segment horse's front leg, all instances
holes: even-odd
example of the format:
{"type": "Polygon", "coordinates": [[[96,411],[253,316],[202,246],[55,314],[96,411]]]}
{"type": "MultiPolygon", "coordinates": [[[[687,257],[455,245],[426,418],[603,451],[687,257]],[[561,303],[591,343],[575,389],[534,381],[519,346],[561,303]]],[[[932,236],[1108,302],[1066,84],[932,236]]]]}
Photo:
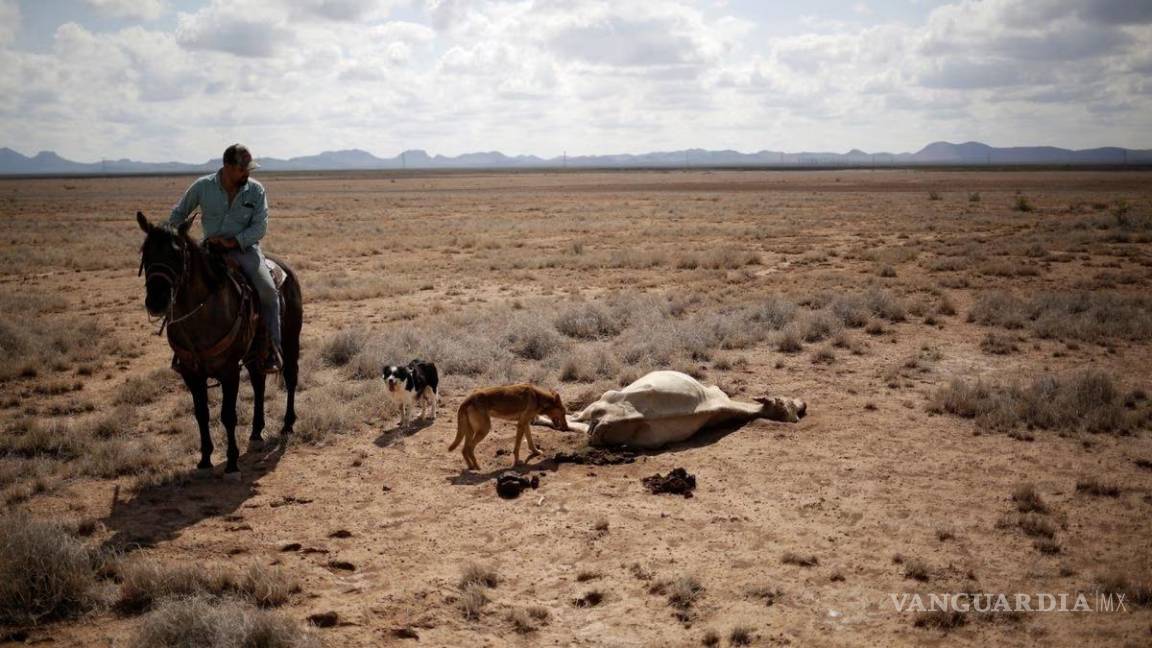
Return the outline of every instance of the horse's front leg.
{"type": "Polygon", "coordinates": [[[225,477],[239,477],[238,459],[239,455],[235,432],[237,421],[236,407],[239,382],[239,366],[229,370],[220,377],[222,396],[220,419],[226,430],[227,443],[225,477]]]}
{"type": "Polygon", "coordinates": [[[262,367],[257,362],[247,367],[253,392],[253,410],[251,432],[249,439],[249,449],[258,448],[263,444],[262,432],[265,426],[265,420],[264,403],[265,397],[266,377],[262,367]]]}
{"type": "Polygon", "coordinates": [[[185,383],[192,395],[194,406],[194,414],[199,428],[200,440],[201,460],[197,466],[200,471],[210,471],[212,467],[211,456],[214,448],[210,433],[209,409],[206,377],[183,375],[185,383]]]}

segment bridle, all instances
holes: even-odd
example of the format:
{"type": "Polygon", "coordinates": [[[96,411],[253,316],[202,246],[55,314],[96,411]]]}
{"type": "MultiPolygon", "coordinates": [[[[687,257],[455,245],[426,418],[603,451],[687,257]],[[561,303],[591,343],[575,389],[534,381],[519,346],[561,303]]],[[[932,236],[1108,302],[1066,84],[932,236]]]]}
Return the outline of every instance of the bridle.
{"type": "MultiPolygon", "coordinates": [[[[212,295],[211,294],[197,306],[188,312],[178,317],[173,318],[176,299],[180,290],[184,285],[190,263],[190,254],[186,242],[180,247],[182,259],[181,268],[179,272],[166,263],[158,261],[146,264],[142,247],[141,252],[141,260],[137,276],[145,275],[145,285],[154,278],[160,278],[168,283],[170,293],[167,310],[160,320],[160,326],[156,334],[158,336],[162,335],[166,326],[170,326],[178,324],[189,318],[205,306],[212,295]]],[[[156,319],[149,317],[150,321],[156,323],[156,319]]]]}

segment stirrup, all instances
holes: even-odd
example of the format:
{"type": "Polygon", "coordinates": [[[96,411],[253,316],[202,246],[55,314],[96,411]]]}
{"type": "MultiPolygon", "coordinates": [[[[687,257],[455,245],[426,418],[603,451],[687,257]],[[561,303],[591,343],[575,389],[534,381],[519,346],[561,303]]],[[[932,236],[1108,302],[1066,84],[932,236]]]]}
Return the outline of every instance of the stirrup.
{"type": "Polygon", "coordinates": [[[282,358],[280,352],[273,347],[265,360],[263,369],[265,374],[273,374],[281,372],[283,367],[282,358]]]}

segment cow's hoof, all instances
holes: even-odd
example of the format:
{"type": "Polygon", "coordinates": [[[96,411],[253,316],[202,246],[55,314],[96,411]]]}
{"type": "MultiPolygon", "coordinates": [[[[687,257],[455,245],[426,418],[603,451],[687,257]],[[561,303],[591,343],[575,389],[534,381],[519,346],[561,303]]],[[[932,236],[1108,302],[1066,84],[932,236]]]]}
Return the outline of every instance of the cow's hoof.
{"type": "Polygon", "coordinates": [[[236,470],[238,471],[224,473],[224,479],[227,481],[238,482],[242,479],[240,471],[236,470]]]}

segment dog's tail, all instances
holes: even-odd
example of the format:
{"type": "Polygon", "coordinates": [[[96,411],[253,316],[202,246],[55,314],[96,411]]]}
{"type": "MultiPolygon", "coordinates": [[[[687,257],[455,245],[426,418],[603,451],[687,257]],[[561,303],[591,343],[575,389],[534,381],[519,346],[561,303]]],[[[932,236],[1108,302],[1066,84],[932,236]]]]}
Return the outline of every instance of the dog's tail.
{"type": "Polygon", "coordinates": [[[454,440],[448,449],[450,451],[455,450],[460,443],[465,440],[470,429],[467,412],[469,403],[467,400],[458,408],[457,421],[457,434],[454,440]]]}

